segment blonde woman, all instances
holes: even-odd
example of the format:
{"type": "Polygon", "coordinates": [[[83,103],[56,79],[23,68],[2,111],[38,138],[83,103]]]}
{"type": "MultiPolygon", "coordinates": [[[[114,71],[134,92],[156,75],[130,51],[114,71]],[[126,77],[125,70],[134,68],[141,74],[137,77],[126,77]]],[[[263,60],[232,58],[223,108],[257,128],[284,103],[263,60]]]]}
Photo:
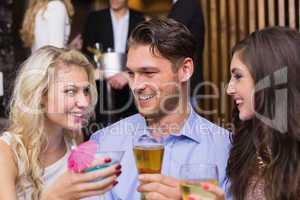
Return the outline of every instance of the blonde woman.
{"type": "MultiPolygon", "coordinates": [[[[73,16],[74,12],[73,6],[70,0],[29,0],[29,4],[24,17],[23,24],[22,28],[20,32],[25,47],[31,48],[32,52],[43,46],[48,45],[52,45],[58,47],[66,47],[69,39],[70,31],[70,18],[73,16]]],[[[81,48],[81,39],[79,34],[70,44],[69,47],[79,49],[81,48]]]]}
{"type": "MultiPolygon", "coordinates": [[[[121,172],[121,165],[114,165],[106,169],[85,173],[72,173],[67,170],[67,160],[72,142],[72,138],[77,138],[82,126],[93,107],[96,97],[95,85],[93,71],[90,63],[82,54],[74,50],[68,50],[47,46],[38,50],[24,62],[16,80],[10,108],[10,120],[11,124],[7,131],[0,137],[0,199],[11,200],[25,200],[29,199],[38,200],[58,200],[62,199],[67,200],[83,198],[89,196],[100,195],[109,190],[117,183],[116,178],[121,172]],[[97,178],[103,178],[102,182],[91,182],[97,178]]],[[[93,164],[95,165],[110,162],[110,157],[93,164]]]]}

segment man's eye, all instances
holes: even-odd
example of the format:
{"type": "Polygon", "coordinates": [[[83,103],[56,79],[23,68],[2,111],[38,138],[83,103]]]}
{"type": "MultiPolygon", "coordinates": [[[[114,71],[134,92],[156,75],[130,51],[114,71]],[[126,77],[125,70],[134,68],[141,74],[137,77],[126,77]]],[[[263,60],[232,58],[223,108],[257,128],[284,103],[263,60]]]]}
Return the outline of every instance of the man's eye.
{"type": "Polygon", "coordinates": [[[145,72],[145,74],[150,76],[155,74],[155,72],[145,72]]]}
{"type": "Polygon", "coordinates": [[[130,71],[127,71],[127,73],[129,77],[133,77],[134,75],[134,73],[130,71]]]}

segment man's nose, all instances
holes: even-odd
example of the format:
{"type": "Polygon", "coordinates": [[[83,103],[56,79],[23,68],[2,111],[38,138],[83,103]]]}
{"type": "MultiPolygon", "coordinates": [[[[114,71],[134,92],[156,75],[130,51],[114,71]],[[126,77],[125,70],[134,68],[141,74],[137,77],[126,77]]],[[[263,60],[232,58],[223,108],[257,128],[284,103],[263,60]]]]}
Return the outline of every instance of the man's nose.
{"type": "Polygon", "coordinates": [[[132,91],[139,91],[145,89],[145,88],[147,84],[147,83],[142,76],[135,76],[135,78],[131,81],[130,82],[130,87],[132,91]]]}

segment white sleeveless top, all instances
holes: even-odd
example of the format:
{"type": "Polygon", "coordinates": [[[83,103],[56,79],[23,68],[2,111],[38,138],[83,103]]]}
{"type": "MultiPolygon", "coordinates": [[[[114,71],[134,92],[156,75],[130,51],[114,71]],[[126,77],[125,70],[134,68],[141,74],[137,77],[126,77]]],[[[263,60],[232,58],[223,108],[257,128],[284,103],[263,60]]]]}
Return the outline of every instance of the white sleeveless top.
{"type": "Polygon", "coordinates": [[[53,0],[48,3],[47,7],[44,11],[40,10],[37,14],[35,19],[34,42],[32,48],[32,52],[46,45],[50,45],[61,48],[67,45],[70,33],[70,22],[68,14],[65,5],[62,1],[58,0],[53,0]]]}
{"type": "MultiPolygon", "coordinates": [[[[67,142],[66,141],[67,147],[67,153],[60,159],[51,165],[46,168],[45,168],[43,177],[42,178],[44,186],[44,188],[46,188],[54,182],[58,177],[59,176],[67,170],[67,162],[69,155],[71,151],[71,144],[67,142]]],[[[18,176],[19,181],[16,187],[18,200],[31,200],[32,188],[30,183],[28,182],[27,178],[24,174],[25,170],[24,162],[23,161],[19,159],[18,162],[19,178],[18,176]]],[[[8,132],[4,132],[0,139],[9,145],[11,145],[12,141],[12,135],[8,132]]]]}

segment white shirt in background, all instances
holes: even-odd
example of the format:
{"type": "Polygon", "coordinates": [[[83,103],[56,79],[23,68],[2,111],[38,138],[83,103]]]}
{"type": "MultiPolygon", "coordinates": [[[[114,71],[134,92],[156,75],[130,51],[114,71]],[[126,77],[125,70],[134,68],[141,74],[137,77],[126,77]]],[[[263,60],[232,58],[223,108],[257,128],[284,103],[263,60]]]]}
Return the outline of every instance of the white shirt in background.
{"type": "Polygon", "coordinates": [[[68,14],[65,6],[63,2],[58,0],[54,0],[49,2],[47,7],[43,12],[42,10],[38,12],[35,19],[35,24],[34,37],[35,39],[32,48],[32,52],[46,45],[52,45],[61,48],[67,45],[70,33],[70,23],[68,14]]]}
{"type": "Polygon", "coordinates": [[[126,48],[127,40],[129,25],[129,9],[127,12],[122,18],[118,19],[115,17],[112,10],[110,10],[110,14],[111,14],[113,28],[114,42],[114,48],[115,52],[124,53],[126,52],[126,48]]]}

